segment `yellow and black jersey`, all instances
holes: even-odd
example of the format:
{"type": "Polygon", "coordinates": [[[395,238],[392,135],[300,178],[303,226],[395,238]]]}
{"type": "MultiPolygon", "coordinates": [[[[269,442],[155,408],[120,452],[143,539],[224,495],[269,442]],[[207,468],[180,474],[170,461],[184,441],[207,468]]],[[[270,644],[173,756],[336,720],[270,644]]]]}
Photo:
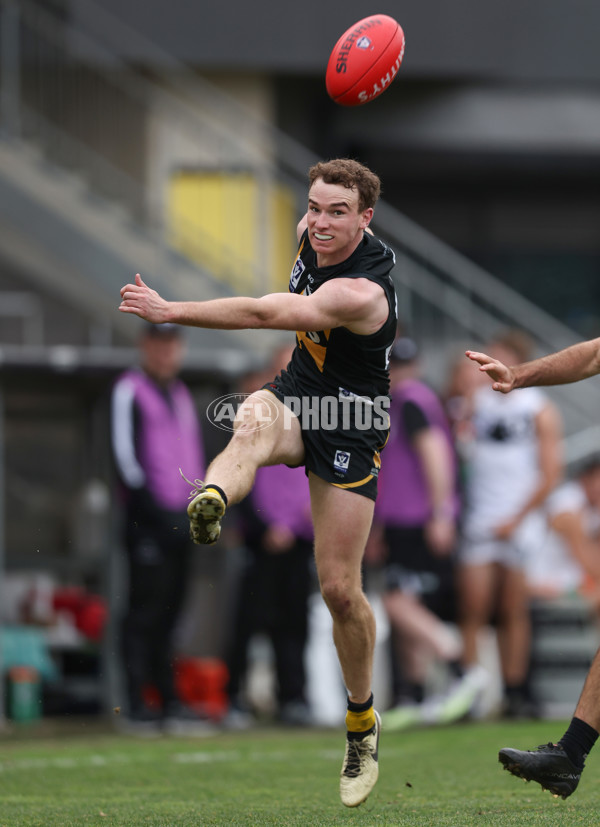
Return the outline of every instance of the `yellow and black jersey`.
{"type": "Polygon", "coordinates": [[[386,294],[389,307],[389,314],[383,326],[375,333],[368,335],[355,334],[343,327],[319,331],[298,331],[296,337],[297,344],[289,368],[303,383],[324,393],[358,395],[372,398],[389,393],[388,359],[390,349],[396,335],[397,323],[397,299],[390,273],[395,263],[394,251],[376,237],[365,231],[362,241],[350,257],[339,264],[319,268],[306,230],[300,240],[299,250],[290,278],[289,291],[299,294],[311,295],[326,281],[336,278],[366,278],[380,285],[386,294]]]}

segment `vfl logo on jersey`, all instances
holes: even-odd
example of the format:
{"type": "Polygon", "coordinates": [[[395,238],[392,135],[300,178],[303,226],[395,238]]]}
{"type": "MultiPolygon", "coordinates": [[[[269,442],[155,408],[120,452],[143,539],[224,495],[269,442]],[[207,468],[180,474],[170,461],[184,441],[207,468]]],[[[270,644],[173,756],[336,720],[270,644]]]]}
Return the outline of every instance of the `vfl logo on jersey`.
{"type": "Polygon", "coordinates": [[[289,287],[289,292],[295,292],[297,286],[301,277],[305,270],[305,266],[302,260],[298,257],[295,262],[290,278],[289,287]]]}
{"type": "Polygon", "coordinates": [[[351,456],[350,452],[336,450],[333,463],[333,466],[336,472],[343,474],[347,473],[351,456]]]}

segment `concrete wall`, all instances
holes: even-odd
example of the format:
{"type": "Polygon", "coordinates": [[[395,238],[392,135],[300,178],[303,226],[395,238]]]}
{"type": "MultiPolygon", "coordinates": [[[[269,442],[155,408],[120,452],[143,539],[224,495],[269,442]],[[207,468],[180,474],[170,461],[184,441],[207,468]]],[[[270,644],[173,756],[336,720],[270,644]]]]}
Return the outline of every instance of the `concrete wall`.
{"type": "MultiPolygon", "coordinates": [[[[483,3],[478,0],[456,0],[452,3],[435,0],[400,5],[392,0],[381,0],[372,11],[358,0],[348,0],[343,5],[312,0],[297,4],[282,4],[276,0],[257,0],[252,4],[239,0],[229,3],[191,3],[186,0],[96,0],[96,5],[140,33],[141,37],[123,38],[122,53],[133,59],[147,60],[150,51],[145,36],[176,57],[195,64],[201,69],[244,69],[311,74],[322,74],[331,48],[346,28],[373,11],[394,16],[404,28],[407,43],[404,74],[417,77],[497,78],[597,80],[600,75],[600,56],[595,35],[600,28],[600,6],[586,0],[506,0],[502,4],[483,3]]],[[[71,1],[72,12],[82,19],[99,18],[87,4],[71,1]]]]}

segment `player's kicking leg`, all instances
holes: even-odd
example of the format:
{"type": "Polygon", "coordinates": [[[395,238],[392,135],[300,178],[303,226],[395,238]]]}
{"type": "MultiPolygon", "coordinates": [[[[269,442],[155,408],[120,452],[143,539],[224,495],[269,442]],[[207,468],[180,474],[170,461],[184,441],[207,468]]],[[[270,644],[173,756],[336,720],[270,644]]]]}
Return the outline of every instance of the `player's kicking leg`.
{"type": "Polygon", "coordinates": [[[232,439],[224,450],[212,462],[206,472],[206,484],[196,479],[187,510],[190,521],[190,536],[195,544],[214,544],[220,536],[221,524],[227,505],[237,503],[250,492],[258,467],[281,463],[293,465],[301,464],[305,455],[298,419],[269,391],[259,390],[247,398],[237,412],[232,439]]]}
{"type": "Polygon", "coordinates": [[[221,531],[221,520],[224,515],[229,500],[222,488],[208,484],[204,484],[199,480],[195,480],[191,495],[191,500],[188,506],[187,511],[190,522],[190,536],[195,544],[213,544],[219,539],[221,531]]]}

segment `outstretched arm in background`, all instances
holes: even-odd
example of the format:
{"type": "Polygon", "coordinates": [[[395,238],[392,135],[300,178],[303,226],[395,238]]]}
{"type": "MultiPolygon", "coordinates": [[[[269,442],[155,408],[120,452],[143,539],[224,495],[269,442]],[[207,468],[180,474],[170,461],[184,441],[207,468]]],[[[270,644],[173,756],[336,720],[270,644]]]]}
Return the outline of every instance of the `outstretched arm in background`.
{"type": "Polygon", "coordinates": [[[491,388],[502,393],[507,393],[517,388],[533,386],[544,386],[564,384],[580,381],[600,373],[600,338],[576,344],[565,349],[529,362],[510,367],[484,353],[466,350],[466,356],[480,365],[480,370],[488,374],[493,383],[491,388]]]}

